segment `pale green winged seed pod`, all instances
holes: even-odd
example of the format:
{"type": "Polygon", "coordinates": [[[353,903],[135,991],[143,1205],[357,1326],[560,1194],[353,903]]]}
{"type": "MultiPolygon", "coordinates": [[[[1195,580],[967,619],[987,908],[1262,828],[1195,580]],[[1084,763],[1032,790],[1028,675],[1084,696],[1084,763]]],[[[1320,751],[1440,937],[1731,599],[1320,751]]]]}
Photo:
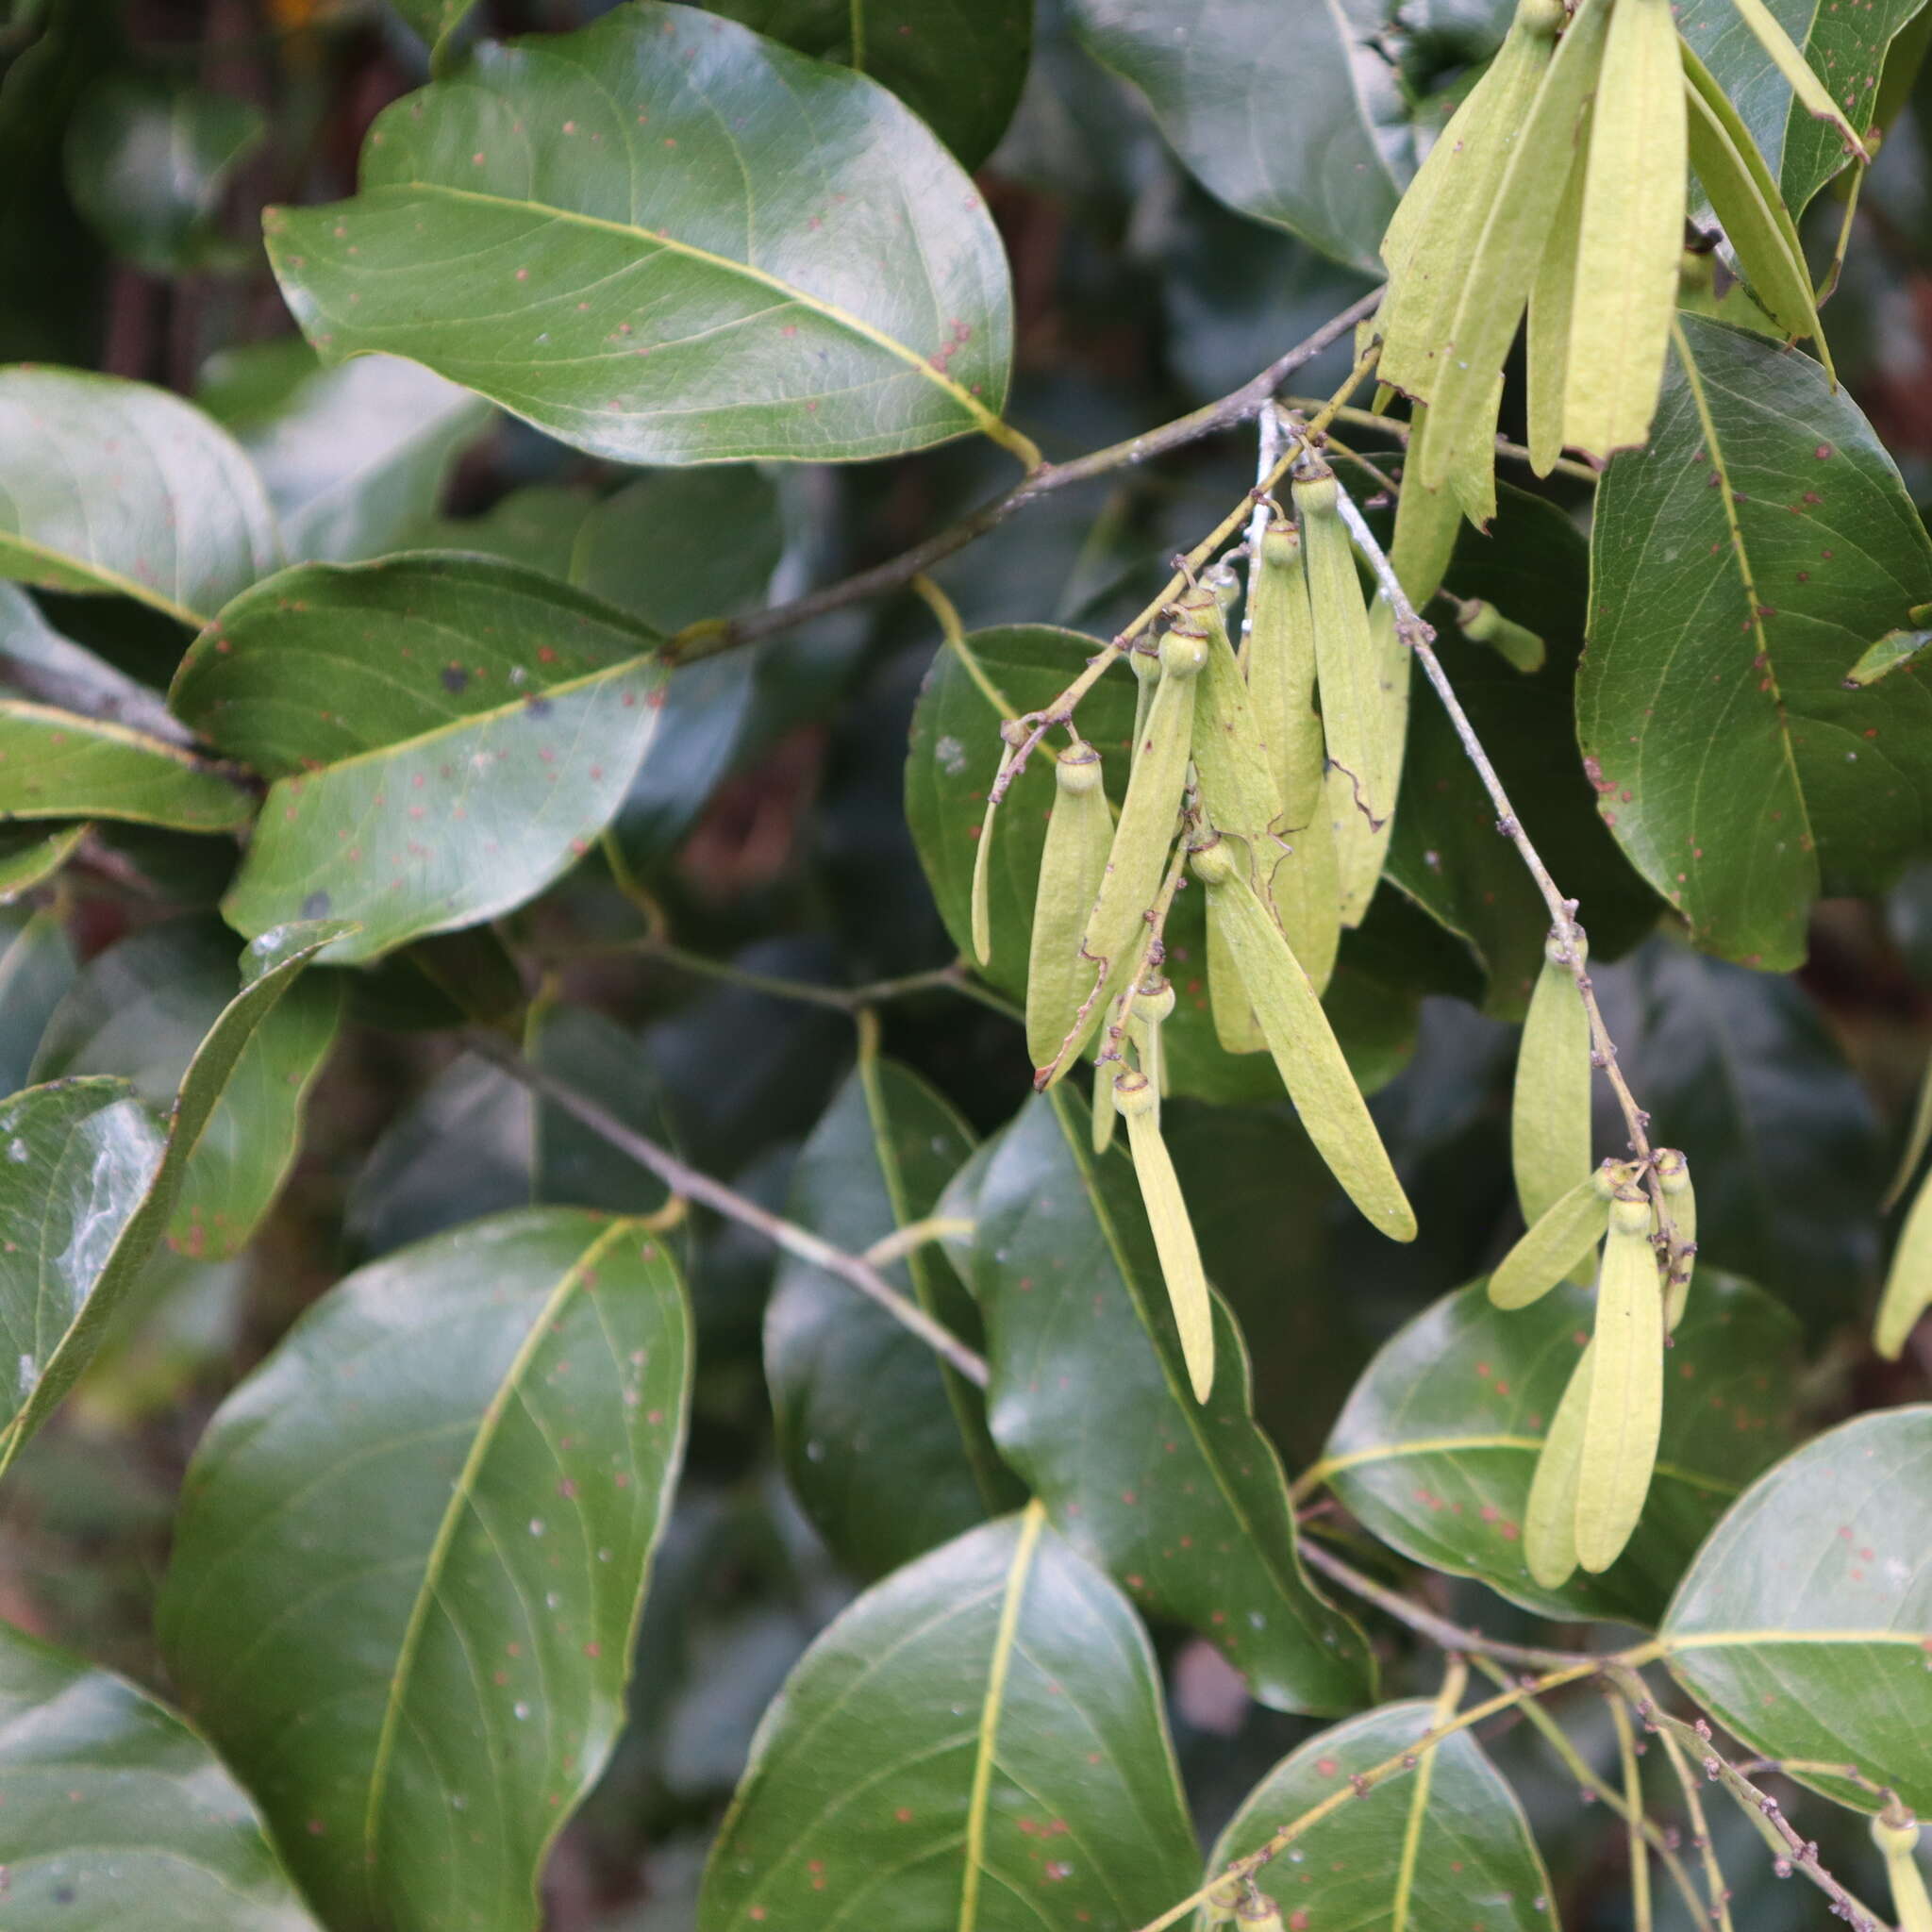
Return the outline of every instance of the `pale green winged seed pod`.
{"type": "Polygon", "coordinates": [[[1590,123],[1565,386],[1564,442],[1599,460],[1646,441],[1662,382],[1676,304],[1686,208],[1687,104],[1672,0],[1614,0],[1590,123]]]}
{"type": "Polygon", "coordinates": [[[1493,605],[1478,598],[1458,602],[1456,614],[1457,626],[1470,641],[1487,645],[1521,673],[1533,674],[1541,669],[1547,658],[1544,639],[1504,616],[1493,605]]]}
{"type": "Polygon", "coordinates": [[[1253,843],[1263,840],[1280,814],[1274,776],[1257,715],[1215,592],[1204,585],[1183,598],[1174,626],[1204,638],[1208,657],[1199,682],[1192,720],[1191,749],[1203,808],[1215,826],[1253,843]]]}
{"type": "Polygon", "coordinates": [[[1571,334],[1576,292],[1576,269],[1591,117],[1587,107],[1577,125],[1575,152],[1563,162],[1567,179],[1553,219],[1549,242],[1541,259],[1529,292],[1525,331],[1525,407],[1531,468],[1540,477],[1548,475],[1563,451],[1571,334]]]}
{"type": "Polygon", "coordinates": [[[1579,967],[1587,958],[1587,942],[1579,927],[1570,940],[1554,931],[1545,941],[1544,956],[1523,1028],[1512,1094],[1511,1154],[1518,1201],[1525,1223],[1532,1226],[1591,1170],[1591,1047],[1589,1018],[1567,958],[1574,947],[1579,967]]]}
{"type": "Polygon", "coordinates": [[[1916,1855],[1916,1846],[1920,1834],[1917,1823],[1907,1813],[1896,1823],[1883,1811],[1871,1821],[1872,1840],[1884,1857],[1899,1932],[1932,1932],[1932,1903],[1916,1855]]]}
{"type": "Polygon", "coordinates": [[[1624,1549],[1640,1518],[1654,1469],[1660,1431],[1663,1388],[1663,1303],[1647,1200],[1620,1198],[1613,1203],[1599,1277],[1591,1391],[1577,1485],[1575,1522],[1578,1563],[1592,1574],[1607,1569],[1624,1549]]]}
{"type": "MultiPolygon", "coordinates": [[[[1267,1050],[1267,1040],[1228,948],[1224,924],[1211,918],[1206,924],[1206,974],[1210,1015],[1218,1043],[1225,1053],[1241,1056],[1267,1050]]],[[[1250,869],[1247,859],[1236,858],[1245,875],[1250,869]]]]}
{"type": "Polygon", "coordinates": [[[1880,1211],[1887,1214],[1903,1199],[1932,1139],[1932,1061],[1928,1061],[1922,1074],[1915,1101],[1913,1119],[1900,1164],[1880,1203],[1880,1211]]]}
{"type": "Polygon", "coordinates": [[[1932,1303],[1932,1179],[1925,1181],[1915,1197],[1896,1246],[1875,1320],[1874,1346],[1887,1359],[1898,1359],[1913,1326],[1932,1303]]]}
{"type": "Polygon", "coordinates": [[[1227,949],[1264,1032],[1274,1059],[1308,1135],[1343,1189],[1373,1225],[1398,1241],[1414,1239],[1415,1218],[1311,985],[1274,921],[1249,886],[1224,844],[1217,839],[1191,852],[1191,863],[1207,891],[1208,923],[1223,922],[1227,949]]]}
{"type": "Polygon", "coordinates": [[[1154,644],[1135,643],[1125,654],[1137,684],[1135,730],[1132,741],[1137,746],[1143,741],[1148,713],[1160,676],[1160,656],[1158,642],[1154,644]]]}
{"type": "Polygon", "coordinates": [[[1155,1118],[1159,1121],[1159,1101],[1167,1090],[1162,1037],[1163,1023],[1173,1015],[1176,1002],[1173,985],[1156,969],[1141,978],[1129,1004],[1128,1033],[1133,1042],[1141,1070],[1146,1074],[1156,1098],[1155,1118]]]}
{"type": "Polygon", "coordinates": [[[1511,1309],[1528,1306],[1593,1260],[1595,1248],[1608,1226],[1611,1192],[1627,1184],[1635,1170],[1627,1165],[1606,1161],[1601,1169],[1586,1175],[1542,1212],[1492,1272],[1488,1284],[1489,1298],[1496,1307],[1511,1309]]]}
{"type": "Polygon", "coordinates": [[[1170,1157],[1161,1139],[1157,1116],[1158,1101],[1150,1081],[1142,1072],[1121,1073],[1114,1085],[1115,1103],[1127,1124],[1129,1143],[1139,1186],[1170,1298],[1194,1397],[1199,1404],[1207,1402],[1214,1379],[1215,1347],[1210,1300],[1195,1238],[1170,1157]]]}
{"type": "Polygon", "coordinates": [[[1524,1524],[1524,1555],[1532,1578],[1544,1589],[1557,1589],[1567,1581],[1577,1566],[1575,1504],[1593,1370],[1593,1344],[1585,1343],[1541,1446],[1532,1479],[1524,1524]]]}
{"type": "Polygon", "coordinates": [[[1102,758],[1093,746],[1078,741],[1057,762],[1055,800],[1050,810],[1037,888],[1026,988],[1026,1028],[1028,1050],[1035,1067],[1051,1061],[1095,986],[1095,964],[1081,956],[1080,936],[1105,874],[1114,830],[1104,789],[1102,758]]]}
{"type": "Polygon", "coordinates": [[[1158,891],[1167,856],[1174,840],[1186,779],[1195,691],[1207,658],[1206,641],[1170,633],[1161,643],[1161,673],[1143,731],[1137,741],[1129,780],[1099,889],[1083,928],[1080,946],[1096,986],[1077,1022],[1036,1074],[1036,1086],[1043,1090],[1062,1076],[1088,1041],[1139,955],[1144,918],[1158,891]]]}
{"type": "Polygon", "coordinates": [[[1113,1094],[1114,1082],[1124,1064],[1119,1058],[1106,1058],[1107,1039],[1104,1034],[1098,1043],[1099,1053],[1095,1062],[1091,1113],[1091,1150],[1096,1157],[1104,1155],[1111,1144],[1119,1116],[1113,1094]]]}
{"type": "Polygon", "coordinates": [[[1674,1334],[1686,1308],[1693,1267],[1697,1229],[1696,1201],[1686,1158],[1678,1149],[1658,1149],[1654,1158],[1654,1167],[1672,1224],[1680,1258],[1674,1264],[1673,1274],[1666,1287],[1666,1331],[1674,1334]]]}
{"type": "Polygon", "coordinates": [[[1275,859],[1273,874],[1266,886],[1266,895],[1278,924],[1318,995],[1326,991],[1335,964],[1341,930],[1338,864],[1333,826],[1325,808],[1289,841],[1288,848],[1275,859]]]}

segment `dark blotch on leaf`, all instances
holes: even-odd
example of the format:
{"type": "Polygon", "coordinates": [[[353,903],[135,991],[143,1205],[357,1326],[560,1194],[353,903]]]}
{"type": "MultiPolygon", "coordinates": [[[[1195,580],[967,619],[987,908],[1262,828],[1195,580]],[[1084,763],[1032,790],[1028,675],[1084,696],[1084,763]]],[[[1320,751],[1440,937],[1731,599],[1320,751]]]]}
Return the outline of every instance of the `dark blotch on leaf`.
{"type": "Polygon", "coordinates": [[[330,894],[325,890],[319,890],[308,895],[303,902],[301,916],[306,920],[325,918],[328,915],[331,904],[330,894]]]}
{"type": "Polygon", "coordinates": [[[525,708],[527,715],[533,719],[541,719],[549,714],[554,708],[551,699],[539,695],[534,695],[526,701],[525,708]]]}
{"type": "Polygon", "coordinates": [[[460,667],[453,664],[445,668],[441,675],[441,680],[444,689],[451,693],[457,693],[464,690],[470,680],[469,674],[460,667]]]}

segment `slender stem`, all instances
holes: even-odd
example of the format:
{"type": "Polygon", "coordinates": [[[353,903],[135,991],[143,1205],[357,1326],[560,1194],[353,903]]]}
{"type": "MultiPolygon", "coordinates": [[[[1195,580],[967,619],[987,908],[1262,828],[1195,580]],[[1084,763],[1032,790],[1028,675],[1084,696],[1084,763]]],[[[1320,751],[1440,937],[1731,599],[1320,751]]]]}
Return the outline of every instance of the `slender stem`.
{"type": "Polygon", "coordinates": [[[1734,1932],[1728,1907],[1729,1894],[1703,1807],[1701,1794],[1679,1741],[1672,1731],[1663,1728],[1658,1732],[1667,1759],[1679,1784],[1691,1824],[1693,1844],[1699,1853],[1708,1898],[1708,1910],[1703,1915],[1722,1932],[1734,1932]]]}
{"type": "Polygon", "coordinates": [[[883,1269],[931,1242],[972,1236],[976,1223],[964,1217],[936,1215],[909,1222],[870,1245],[859,1257],[869,1266],[883,1269]]]}
{"type": "Polygon", "coordinates": [[[1489,1657],[1534,1668],[1561,1667],[1591,1660],[1587,1653],[1521,1645],[1488,1638],[1476,1630],[1460,1625],[1419,1607],[1379,1584],[1311,1540],[1303,1540],[1300,1550],[1303,1560],[1448,1651],[1489,1657]]]}
{"type": "Polygon", "coordinates": [[[1354,303],[1243,385],[1220,399],[1154,429],[1064,463],[1039,464],[1015,485],[952,525],[890,559],[782,605],[717,625],[695,626],[672,641],[673,652],[685,661],[754,642],[863,599],[894,591],[998,526],[1018,510],[1052,492],[1151,459],[1257,415],[1289,375],[1315,358],[1374,311],[1382,292],[1377,289],[1354,303]]]}
{"type": "MultiPolygon", "coordinates": [[[[1391,436],[1406,447],[1413,434],[1413,424],[1360,408],[1350,407],[1338,411],[1336,420],[1375,429],[1391,436]]],[[[1594,484],[1600,480],[1599,473],[1585,463],[1559,458],[1553,465],[1554,472],[1594,484]]],[[[1497,455],[1524,462],[1530,460],[1529,449],[1500,435],[1494,440],[1497,455]]],[[[1297,409],[1317,408],[1316,400],[1297,397],[1284,398],[1287,407],[1297,409]]]]}
{"type": "Polygon", "coordinates": [[[564,1082],[524,1059],[501,1035],[475,1028],[465,1038],[474,1050],[536,1093],[558,1106],[678,1193],[752,1229],[788,1253],[838,1277],[877,1305],[976,1387],[988,1385],[987,1361],[891,1285],[868,1262],[837,1247],[811,1231],[775,1214],[687,1164],[564,1082]]]}
{"type": "Polygon", "coordinates": [[[1629,1712],[1623,1701],[1612,1695],[1608,1701],[1616,1735],[1623,1774],[1634,1932],[1654,1932],[1649,1867],[1642,1828],[1644,1814],[1641,1768],[1629,1712]]]}

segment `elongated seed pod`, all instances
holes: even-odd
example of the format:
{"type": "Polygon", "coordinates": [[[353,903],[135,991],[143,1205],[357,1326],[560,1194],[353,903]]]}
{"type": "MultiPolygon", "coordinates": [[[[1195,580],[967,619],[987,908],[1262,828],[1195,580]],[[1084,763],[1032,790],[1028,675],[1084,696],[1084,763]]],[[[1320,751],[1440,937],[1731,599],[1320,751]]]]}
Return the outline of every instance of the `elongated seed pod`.
{"type": "Polygon", "coordinates": [[[1141,979],[1130,1002],[1128,1026],[1141,1072],[1145,1074],[1156,1100],[1155,1118],[1158,1123],[1160,1101],[1167,1090],[1162,1030],[1163,1023],[1172,1016],[1176,1003],[1174,988],[1157,969],[1141,979]]]}
{"type": "Polygon", "coordinates": [[[1035,1083],[1042,1089],[1059,1079],[1081,1051],[1137,957],[1143,918],[1156,895],[1174,832],[1187,773],[1195,691],[1208,655],[1204,640],[1171,633],[1162,641],[1160,675],[1141,738],[1101,882],[1082,932],[1081,950],[1093,981],[1079,1016],[1050,1059],[1040,1064],[1035,1083]]]}
{"type": "Polygon", "coordinates": [[[1126,657],[1137,681],[1135,731],[1132,743],[1137,746],[1144,741],[1148,713],[1161,674],[1158,642],[1150,646],[1137,643],[1128,650],[1126,657]]]}
{"type": "Polygon", "coordinates": [[[1923,1184],[1914,1199],[1894,1251],[1875,1320],[1874,1344],[1879,1354],[1889,1359],[1897,1359],[1912,1328],[1932,1303],[1932,1179],[1923,1184]]]}
{"type": "Polygon", "coordinates": [[[1574,928],[1574,939],[1554,931],[1545,941],[1544,959],[1533,991],[1521,1039],[1512,1095],[1511,1153],[1518,1201],[1525,1223],[1533,1227],[1553,1205],[1591,1172],[1591,1026],[1569,960],[1574,946],[1579,967],[1587,958],[1587,942],[1580,928],[1574,928]]]}
{"type": "Polygon", "coordinates": [[[991,858],[1000,781],[1006,777],[1015,755],[1012,745],[1004,745],[993,783],[990,789],[974,856],[970,900],[971,936],[975,958],[982,967],[990,962],[991,950],[990,898],[991,858]]]}
{"type": "Polygon", "coordinates": [[[1258,723],[1217,595],[1206,585],[1183,597],[1175,628],[1202,637],[1208,656],[1198,684],[1192,719],[1191,750],[1202,803],[1209,820],[1219,828],[1253,842],[1264,839],[1280,813],[1274,776],[1258,723]]]}
{"type": "Polygon", "coordinates": [[[1346,924],[1358,924],[1376,887],[1391,835],[1407,722],[1408,655],[1394,637],[1391,617],[1385,636],[1376,636],[1356,570],[1351,539],[1337,508],[1338,493],[1334,475],[1324,470],[1295,482],[1293,494],[1302,530],[1328,768],[1326,785],[1335,840],[1341,920],[1346,924]]]}
{"type": "Polygon", "coordinates": [[[1915,1821],[1894,1823],[1886,1811],[1874,1818],[1870,1827],[1873,1841],[1884,1857],[1899,1932],[1932,1932],[1932,1902],[1915,1852],[1921,1830],[1915,1821]]]}
{"type": "Polygon", "coordinates": [[[1457,623],[1465,637],[1492,649],[1516,669],[1527,675],[1541,670],[1546,658],[1545,640],[1504,616],[1494,606],[1481,599],[1460,601],[1457,608],[1457,623]]]}
{"type": "MultiPolygon", "coordinates": [[[[1209,1010],[1218,1044],[1228,1054],[1244,1055],[1265,1051],[1269,1044],[1237,966],[1229,951],[1224,924],[1210,918],[1207,923],[1206,958],[1209,1010]]],[[[1253,876],[1250,859],[1240,855],[1230,840],[1230,847],[1238,852],[1236,861],[1246,876],[1253,876]]]]}
{"type": "Polygon", "coordinates": [[[1686,1157],[1676,1149],[1658,1149],[1654,1158],[1654,1167],[1673,1225],[1675,1253],[1666,1289],[1666,1332],[1674,1333],[1685,1312],[1693,1270],[1697,1227],[1696,1201],[1686,1157]]]}
{"type": "Polygon", "coordinates": [[[1119,1114],[1114,1099],[1114,1083],[1124,1064],[1118,1058],[1105,1058],[1106,1041],[1104,1036],[1101,1044],[1102,1054],[1095,1061],[1091,1116],[1091,1148],[1096,1157],[1104,1155],[1111,1145],[1119,1114]]]}
{"type": "MultiPolygon", "coordinates": [[[[1414,609],[1422,611],[1440,588],[1460,533],[1461,516],[1456,491],[1430,487],[1407,488],[1412,476],[1418,481],[1428,466],[1422,453],[1431,436],[1434,411],[1419,404],[1412,412],[1409,456],[1404,474],[1404,488],[1398,499],[1392,540],[1389,547],[1389,560],[1414,609]]],[[[1393,636],[1393,619],[1385,602],[1377,601],[1377,614],[1388,618],[1389,649],[1407,651],[1393,636]]]]}
{"type": "Polygon", "coordinates": [[[1880,1203],[1881,1212],[1888,1213],[1902,1200],[1924,1155],[1928,1143],[1932,1143],[1932,1059],[1928,1061],[1921,1076],[1907,1144],[1898,1168],[1880,1203]]]}
{"type": "Polygon", "coordinates": [[[1672,0],[1614,0],[1591,118],[1565,390],[1564,441],[1599,459],[1646,441],[1662,380],[1675,305],[1686,207],[1687,107],[1672,0]]]}
{"type": "Polygon", "coordinates": [[[1548,475],[1563,448],[1571,332],[1576,295],[1577,256],[1591,117],[1587,106],[1576,125],[1574,149],[1562,158],[1567,179],[1554,213],[1549,240],[1530,288],[1525,326],[1525,404],[1530,464],[1536,475],[1548,475]]]}
{"type": "Polygon", "coordinates": [[[1332,975],[1341,930],[1338,860],[1332,819],[1324,808],[1310,823],[1289,837],[1287,847],[1276,859],[1265,890],[1276,920],[1318,996],[1325,991],[1332,975]]]}
{"type": "Polygon", "coordinates": [[[1424,488],[1441,489],[1457,456],[1481,438],[1497,375],[1501,372],[1545,248],[1566,181],[1576,125],[1601,66],[1605,31],[1612,13],[1611,0],[1579,0],[1519,129],[1497,190],[1484,216],[1448,335],[1456,352],[1443,359],[1428,399],[1432,407],[1431,426],[1420,453],[1424,488]]]}
{"type": "Polygon", "coordinates": [[[1511,1309],[1531,1305],[1563,1280],[1593,1261],[1596,1247],[1607,1228],[1612,1195],[1620,1186],[1626,1186],[1634,1169],[1607,1160],[1602,1168],[1581,1179],[1544,1210],[1492,1272],[1487,1289],[1491,1300],[1496,1307],[1511,1309]]]}
{"type": "Polygon", "coordinates": [[[1577,1566],[1575,1506],[1594,1362],[1593,1344],[1585,1343],[1543,1441],[1533,1474],[1524,1523],[1524,1557],[1532,1577],[1542,1588],[1555,1590],[1567,1581],[1577,1566]]]}
{"type": "Polygon", "coordinates": [[[1036,894],[1026,991],[1027,1047],[1036,1067],[1052,1059],[1093,988],[1092,962],[1081,958],[1081,932],[1105,874],[1114,830],[1104,789],[1102,758],[1092,746],[1081,741],[1063,754],[1057,764],[1055,799],[1050,810],[1036,894]]]}
{"type": "Polygon", "coordinates": [[[1276,924],[1241,874],[1226,847],[1217,840],[1191,853],[1191,867],[1207,890],[1208,923],[1223,924],[1229,955],[1257,1015],[1278,1071],[1311,1140],[1342,1188],[1373,1225],[1394,1240],[1408,1241],[1416,1234],[1416,1220],[1315,993],[1276,924]]]}
{"type": "Polygon", "coordinates": [[[1793,223],[1754,138],[1727,96],[1688,45],[1679,43],[1687,88],[1689,157],[1754,296],[1777,326],[1792,338],[1814,337],[1828,375],[1831,370],[1810,279],[1793,223]]]}
{"type": "Polygon", "coordinates": [[[1663,1305],[1647,1200],[1613,1201],[1599,1278],[1591,1391],[1577,1485],[1575,1523],[1578,1564],[1593,1574],[1606,1570],[1623,1551],[1639,1520],[1653,1474],[1660,1431],[1663,1384],[1663,1305]]]}
{"type": "Polygon", "coordinates": [[[1248,686],[1257,729],[1265,746],[1281,814],[1274,828],[1290,840],[1320,815],[1325,758],[1322,721],[1314,707],[1317,675],[1314,631],[1299,530],[1292,523],[1277,518],[1264,531],[1254,575],[1246,660],[1248,686]]]}
{"type": "Polygon", "coordinates": [[[1499,52],[1435,142],[1388,225],[1380,251],[1390,273],[1390,289],[1375,321],[1384,343],[1378,370],[1386,381],[1417,396],[1428,397],[1441,358],[1450,351],[1450,322],[1471,268],[1470,229],[1492,203],[1521,128],[1551,58],[1564,16],[1559,0],[1521,0],[1499,52]]]}
{"type": "Polygon", "coordinates": [[[1214,1378],[1215,1347],[1210,1300],[1196,1241],[1173,1165],[1158,1130],[1156,1092],[1144,1073],[1124,1072],[1114,1085],[1115,1103],[1125,1121],[1136,1174],[1174,1312],[1183,1355],[1196,1402],[1207,1402],[1214,1378]]]}

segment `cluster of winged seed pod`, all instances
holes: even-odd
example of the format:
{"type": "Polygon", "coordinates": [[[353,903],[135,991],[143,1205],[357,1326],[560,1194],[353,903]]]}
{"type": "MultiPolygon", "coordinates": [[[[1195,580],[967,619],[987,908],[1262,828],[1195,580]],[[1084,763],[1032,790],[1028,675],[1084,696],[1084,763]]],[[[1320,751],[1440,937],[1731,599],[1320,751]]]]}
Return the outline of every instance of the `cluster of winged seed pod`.
{"type": "Polygon", "coordinates": [[[1412,1240],[1416,1221],[1320,1003],[1347,915],[1348,872],[1368,874],[1361,903],[1379,870],[1399,773],[1407,689],[1374,674],[1374,637],[1331,473],[1312,460],[1293,491],[1298,524],[1275,512],[1251,559],[1245,644],[1238,651],[1229,625],[1238,582],[1225,567],[1208,573],[1170,608],[1158,644],[1127,653],[1140,687],[1131,760],[1116,820],[1106,798],[1099,752],[1077,738],[1060,757],[1037,890],[1026,1002],[1026,1033],[1041,1089],[1059,1081],[1091,1045],[1094,1056],[1094,1146],[1104,1151],[1123,1118],[1192,1386],[1205,1402],[1214,1381],[1213,1309],[1191,1225],[1160,1134],[1164,1029],[1175,994],[1161,971],[1167,911],[1191,873],[1207,898],[1207,987],[1216,1035],[1228,1052],[1270,1054],[1312,1141],[1357,1208],[1391,1239],[1412,1240]]]}
{"type": "Polygon", "coordinates": [[[1524,1025],[1516,1074],[1512,1113],[1512,1152],[1518,1195],[1527,1230],[1490,1275],[1488,1294],[1496,1307],[1512,1310],[1531,1304],[1567,1278],[1597,1286],[1594,1333],[1581,1353],[1543,1442],[1525,1511],[1524,1551],[1531,1576],[1545,1589],[1559,1587],[1577,1567],[1599,1573],[1618,1558],[1638,1524],[1654,1471],[1661,1425],[1665,1337],[1679,1324],[1688,1294],[1697,1223],[1688,1164],[1676,1149],[1658,1149],[1644,1161],[1609,1159],[1591,1168],[1591,1045],[1589,1019],[1575,981],[1588,949],[1582,930],[1574,925],[1552,932],[1524,1025]],[[1671,1222],[1667,1241],[1643,1183],[1647,1165],[1671,1222]]]}
{"type": "MultiPolygon", "coordinates": [[[[1667,0],[1520,0],[1504,45],[1438,139],[1391,221],[1381,245],[1390,286],[1376,321],[1381,381],[1428,407],[1415,435],[1409,474],[1431,491],[1446,486],[1474,522],[1484,523],[1493,503],[1494,441],[1504,362],[1526,313],[1528,444],[1536,471],[1546,475],[1565,446],[1595,461],[1646,441],[1664,370],[1677,298],[1690,171],[1693,169],[1752,294],[1778,328],[1824,346],[1813,292],[1793,224],[1762,155],[1729,99],[1680,37],[1667,0]]],[[[1866,152],[1843,114],[1761,0],[1733,0],[1739,15],[1809,111],[1834,123],[1860,158],[1866,152]]]]}

